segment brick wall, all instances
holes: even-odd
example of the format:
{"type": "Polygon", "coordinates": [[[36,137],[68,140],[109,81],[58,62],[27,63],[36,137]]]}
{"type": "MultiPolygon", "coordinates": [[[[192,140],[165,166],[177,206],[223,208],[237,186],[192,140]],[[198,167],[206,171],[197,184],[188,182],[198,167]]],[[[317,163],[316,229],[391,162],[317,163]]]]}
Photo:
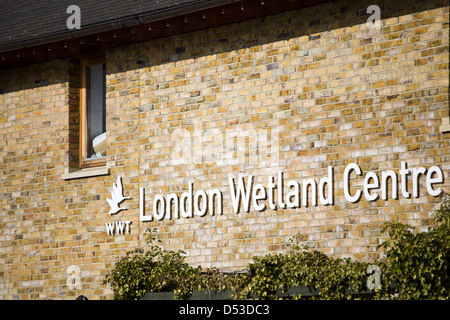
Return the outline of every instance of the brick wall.
{"type": "MultiPolygon", "coordinates": [[[[158,227],[165,248],[186,250],[190,264],[230,270],[243,269],[253,256],[288,250],[288,239],[300,234],[309,245],[330,254],[368,260],[380,257],[375,247],[381,239],[380,227],[383,222],[395,220],[406,222],[423,229],[433,223],[431,216],[439,200],[426,194],[423,179],[420,198],[349,202],[344,199],[341,180],[346,165],[355,161],[364,172],[399,171],[401,161],[407,161],[410,167],[438,165],[443,171],[445,180],[441,187],[449,193],[450,165],[449,134],[438,131],[443,119],[449,116],[448,97],[448,15],[449,7],[446,1],[410,1],[380,2],[382,20],[381,29],[369,29],[366,24],[368,2],[355,5],[339,1],[248,21],[117,48],[107,51],[107,121],[108,141],[107,160],[111,175],[71,180],[62,180],[62,175],[77,162],[78,121],[77,64],[74,59],[64,59],[3,71],[0,77],[0,296],[4,299],[73,299],[82,293],[91,299],[112,298],[111,290],[102,284],[105,275],[128,250],[144,246],[143,231],[149,227],[158,227]],[[269,176],[283,170],[285,181],[321,177],[327,175],[327,166],[333,166],[336,179],[334,205],[233,213],[228,178],[253,175],[258,183],[266,183],[269,176]],[[146,222],[139,222],[139,187],[145,187],[148,212],[155,194],[183,193],[191,181],[196,189],[219,188],[223,194],[223,215],[146,222]],[[124,192],[133,199],[122,204],[129,209],[114,216],[108,215],[107,199],[118,175],[123,176],[124,192]],[[105,222],[131,220],[131,234],[110,236],[106,234],[105,222]],[[243,131],[257,134],[252,136],[247,140],[238,138],[243,131]],[[265,144],[278,147],[276,155],[264,148],[265,144]]],[[[363,179],[354,178],[354,186],[361,186],[363,179]]]]}

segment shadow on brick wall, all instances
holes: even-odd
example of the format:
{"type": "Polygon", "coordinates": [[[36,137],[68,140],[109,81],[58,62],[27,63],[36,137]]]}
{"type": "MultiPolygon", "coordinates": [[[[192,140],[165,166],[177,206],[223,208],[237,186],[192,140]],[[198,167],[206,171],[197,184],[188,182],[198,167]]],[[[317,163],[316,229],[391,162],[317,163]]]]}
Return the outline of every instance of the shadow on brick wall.
{"type": "MultiPolygon", "coordinates": [[[[121,72],[164,64],[245,49],[300,37],[308,37],[308,41],[319,41],[328,32],[339,29],[344,30],[338,41],[347,41],[346,33],[351,27],[366,24],[372,13],[367,13],[368,6],[375,4],[380,7],[382,24],[379,32],[385,35],[392,32],[389,27],[385,27],[385,20],[412,14],[417,14],[408,24],[408,28],[404,30],[400,37],[413,37],[413,32],[407,29],[418,27],[423,23],[429,23],[421,12],[447,6],[446,1],[437,0],[433,1],[416,0],[408,1],[388,1],[384,0],[375,2],[371,1],[360,1],[352,3],[351,1],[334,1],[292,11],[263,17],[250,20],[188,33],[115,48],[110,50],[111,56],[117,55],[118,59],[109,65],[108,72],[112,73],[121,72]]],[[[369,44],[373,42],[370,31],[367,38],[361,38],[361,44],[369,44]]],[[[442,29],[448,28],[448,23],[442,29]]],[[[385,37],[386,41],[390,40],[385,37]]]]}

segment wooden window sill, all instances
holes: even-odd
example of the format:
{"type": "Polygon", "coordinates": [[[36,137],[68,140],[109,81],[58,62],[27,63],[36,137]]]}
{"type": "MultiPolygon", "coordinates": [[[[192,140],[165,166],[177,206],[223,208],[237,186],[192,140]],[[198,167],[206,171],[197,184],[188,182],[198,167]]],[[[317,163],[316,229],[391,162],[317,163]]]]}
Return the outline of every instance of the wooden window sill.
{"type": "Polygon", "coordinates": [[[85,160],[82,162],[81,167],[83,169],[106,166],[106,157],[104,157],[97,159],[93,159],[85,160]]]}

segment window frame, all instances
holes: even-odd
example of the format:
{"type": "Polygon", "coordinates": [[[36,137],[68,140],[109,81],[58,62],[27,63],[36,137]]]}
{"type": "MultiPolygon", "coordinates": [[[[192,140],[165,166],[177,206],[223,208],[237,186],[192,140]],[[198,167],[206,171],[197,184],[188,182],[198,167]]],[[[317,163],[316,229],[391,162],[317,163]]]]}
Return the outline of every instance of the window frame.
{"type": "Polygon", "coordinates": [[[80,138],[79,145],[79,165],[81,169],[99,167],[106,166],[106,156],[105,158],[86,160],[88,158],[86,153],[87,147],[87,106],[86,99],[87,95],[86,80],[86,67],[101,63],[106,64],[105,54],[96,54],[91,56],[81,57],[81,70],[80,74],[81,78],[80,97],[80,127],[79,134],[80,138]]]}

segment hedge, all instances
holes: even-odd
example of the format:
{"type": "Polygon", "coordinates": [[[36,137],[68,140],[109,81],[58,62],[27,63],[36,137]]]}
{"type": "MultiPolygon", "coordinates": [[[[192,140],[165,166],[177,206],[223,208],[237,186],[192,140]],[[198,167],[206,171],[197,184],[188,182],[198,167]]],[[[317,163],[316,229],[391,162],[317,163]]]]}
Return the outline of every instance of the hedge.
{"type": "Polygon", "coordinates": [[[145,235],[148,250],[130,250],[106,276],[104,283],[110,285],[114,292],[114,299],[124,300],[141,298],[148,292],[174,292],[174,299],[188,299],[194,292],[209,291],[220,292],[227,291],[232,299],[420,299],[449,299],[450,293],[450,194],[444,194],[440,207],[435,214],[435,225],[426,232],[417,232],[409,225],[396,222],[387,222],[382,227],[382,231],[389,237],[377,247],[385,252],[383,258],[369,263],[354,260],[350,258],[333,258],[321,252],[301,245],[300,236],[291,239],[292,251],[288,253],[269,254],[262,256],[255,256],[245,272],[237,273],[221,273],[216,267],[204,270],[200,267],[192,267],[185,262],[185,252],[181,251],[164,250],[160,247],[156,229],[147,229],[145,235]],[[316,293],[312,295],[292,294],[282,294],[292,288],[309,288],[316,293]],[[379,284],[373,273],[372,268],[381,275],[379,284]]]}

